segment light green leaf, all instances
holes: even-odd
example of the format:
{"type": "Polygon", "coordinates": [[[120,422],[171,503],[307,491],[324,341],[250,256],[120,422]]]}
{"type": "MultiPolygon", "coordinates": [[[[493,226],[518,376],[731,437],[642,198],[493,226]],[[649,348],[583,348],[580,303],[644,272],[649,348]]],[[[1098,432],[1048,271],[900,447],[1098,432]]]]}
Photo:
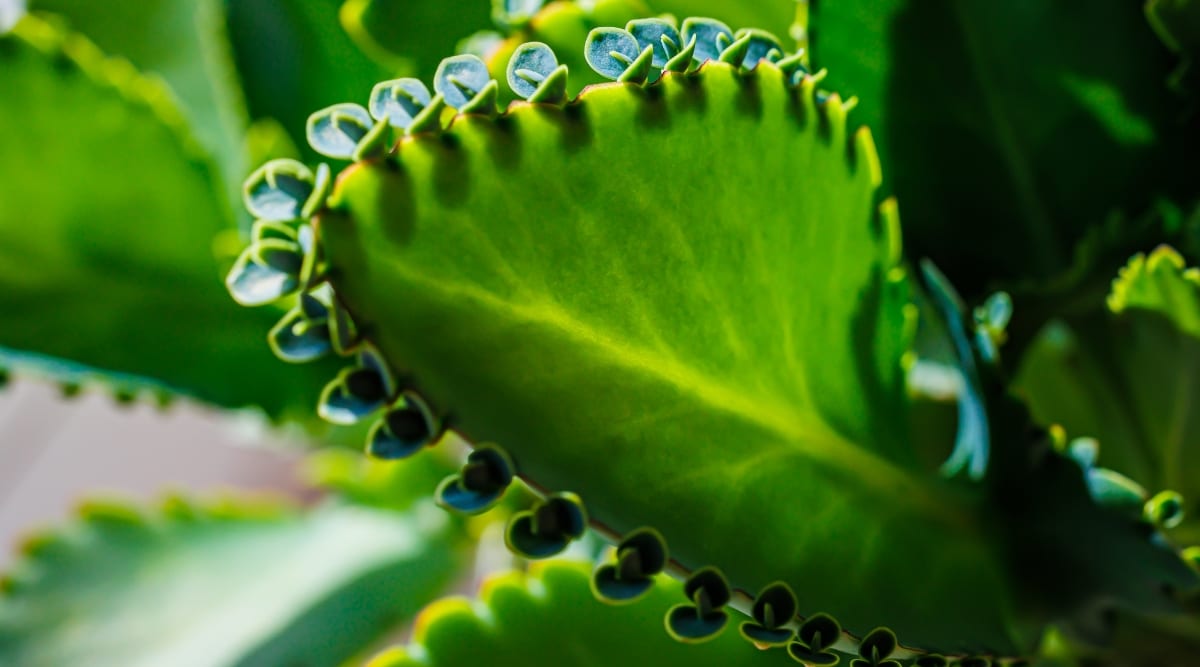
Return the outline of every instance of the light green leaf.
{"type": "Polygon", "coordinates": [[[703,646],[691,646],[675,642],[662,631],[662,619],[669,607],[685,600],[680,583],[660,576],[648,596],[623,608],[595,603],[589,588],[589,565],[564,561],[552,561],[535,565],[529,574],[514,572],[496,576],[483,585],[478,602],[458,597],[439,600],[423,610],[417,621],[417,629],[411,645],[386,650],[368,663],[367,667],[454,667],[485,664],[500,667],[576,667],[625,664],[664,667],[786,666],[796,664],[783,652],[758,651],[732,631],[703,646]]]}
{"type": "Polygon", "coordinates": [[[1132,478],[1153,493],[1167,489],[1182,493],[1186,504],[1184,524],[1174,534],[1187,543],[1200,541],[1200,479],[1193,473],[1200,465],[1200,342],[1200,276],[1195,269],[1185,269],[1182,257],[1164,246],[1147,256],[1135,256],[1113,284],[1106,312],[1086,314],[1049,325],[1034,342],[1023,361],[1017,383],[1029,399],[1036,415],[1044,422],[1061,424],[1072,436],[1094,437],[1100,441],[1098,464],[1132,478]]]}
{"type": "Polygon", "coordinates": [[[249,311],[232,305],[221,280],[224,261],[214,257],[214,244],[223,233],[239,243],[228,206],[211,168],[182,128],[184,122],[162,87],[138,75],[128,64],[106,59],[89,43],[28,17],[0,41],[0,139],[4,146],[4,179],[0,186],[0,308],[5,314],[0,333],[0,360],[74,383],[98,373],[128,390],[151,389],[178,392],[225,407],[259,406],[273,416],[302,415],[308,421],[319,392],[323,371],[280,364],[270,353],[263,333],[283,311],[249,311]]]}
{"type": "Polygon", "coordinates": [[[897,0],[824,0],[814,3],[811,24],[813,66],[830,68],[830,84],[845,94],[860,97],[861,120],[876,132],[890,191],[898,197],[907,219],[905,238],[910,256],[932,258],[969,298],[980,297],[991,281],[1050,278],[1069,266],[1076,243],[1115,210],[1134,216],[1147,209],[1156,196],[1193,192],[1188,158],[1200,141],[1200,124],[1184,122],[1177,98],[1163,85],[1174,58],[1147,26],[1140,3],[1115,0],[1075,3],[1041,1],[943,0],[904,2],[897,0]]]}
{"type": "Polygon", "coordinates": [[[30,10],[56,13],[66,18],[71,28],[83,34],[109,55],[126,58],[141,71],[160,76],[169,85],[196,138],[216,159],[232,201],[236,201],[239,187],[247,172],[246,154],[242,139],[247,122],[242,92],[232,61],[232,53],[226,36],[224,3],[220,0],[144,0],[136,2],[95,2],[91,0],[31,0],[30,10]]]}
{"type": "Polygon", "coordinates": [[[519,105],[501,122],[461,116],[443,139],[426,135],[404,140],[398,164],[359,163],[342,174],[329,211],[318,222],[338,296],[399,373],[411,373],[433,405],[453,413],[462,432],[501,443],[540,489],[576,491],[594,519],[616,534],[650,524],[665,534],[673,557],[690,568],[717,564],[740,589],[755,590],[778,578],[859,633],[889,623],[911,644],[936,647],[1010,646],[1004,578],[972,517],[971,494],[931,475],[908,443],[902,360],[907,348],[906,280],[898,267],[894,210],[876,213],[877,167],[869,134],[846,135],[844,109],[835,95],[819,109],[811,79],[792,92],[769,64],[748,75],[713,63],[698,78],[671,76],[651,90],[619,85],[593,87],[569,110],[519,105]],[[989,605],[948,605],[948,601],[988,598],[989,605]],[[908,593],[920,561],[920,596],[908,593]]]}
{"type": "Polygon", "coordinates": [[[442,590],[454,573],[460,557],[448,517],[428,505],[404,515],[349,506],[328,505],[306,512],[230,504],[200,507],[174,499],[151,517],[126,507],[95,504],[85,507],[83,518],[26,544],[26,556],[9,578],[0,600],[0,664],[32,667],[72,665],[138,667],[205,665],[334,665],[359,652],[442,590]]]}

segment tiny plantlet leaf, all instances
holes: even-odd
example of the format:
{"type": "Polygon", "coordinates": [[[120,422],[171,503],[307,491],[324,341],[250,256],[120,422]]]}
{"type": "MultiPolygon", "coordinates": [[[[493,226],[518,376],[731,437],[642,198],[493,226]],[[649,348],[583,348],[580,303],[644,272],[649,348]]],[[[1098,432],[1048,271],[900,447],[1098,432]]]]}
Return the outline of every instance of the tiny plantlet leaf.
{"type": "Polygon", "coordinates": [[[476,56],[468,55],[459,55],[444,59],[437,69],[434,80],[434,88],[444,99],[448,105],[460,111],[469,106],[493,81],[484,62],[476,56]]]}
{"type": "Polygon", "coordinates": [[[540,42],[532,42],[521,45],[514,51],[507,68],[507,83],[520,98],[528,99],[534,95],[559,66],[557,58],[549,46],[540,42]]]}
{"type": "Polygon", "coordinates": [[[353,158],[358,144],[371,130],[375,124],[369,112],[358,104],[343,103],[337,104],[312,114],[307,121],[306,130],[307,139],[312,148],[319,153],[328,157],[348,160],[353,158]]]}
{"type": "Polygon", "coordinates": [[[679,54],[683,46],[683,42],[679,32],[673,22],[660,18],[651,18],[647,19],[636,19],[626,24],[626,29],[636,40],[640,51],[649,46],[654,48],[653,65],[659,68],[664,68],[670,60],[679,54]]]}
{"type": "Polygon", "coordinates": [[[617,28],[596,28],[589,33],[585,47],[585,56],[589,65],[599,74],[612,80],[618,80],[629,70],[642,52],[637,40],[628,31],[617,28]]]}
{"type": "Polygon", "coordinates": [[[246,180],[244,187],[244,201],[251,214],[260,219],[270,221],[290,221],[301,217],[305,203],[313,191],[314,176],[311,170],[302,163],[288,159],[280,159],[269,162],[258,169],[246,180]]]}
{"type": "Polygon", "coordinates": [[[393,127],[403,130],[408,129],[419,114],[430,105],[432,98],[427,86],[420,79],[403,78],[378,83],[371,92],[369,107],[370,113],[378,122],[385,122],[393,127]]]}
{"type": "Polygon", "coordinates": [[[682,27],[682,39],[684,43],[689,43],[695,38],[696,42],[694,58],[700,62],[720,60],[721,53],[733,43],[734,35],[731,29],[723,23],[715,19],[692,17],[684,20],[682,27]]]}

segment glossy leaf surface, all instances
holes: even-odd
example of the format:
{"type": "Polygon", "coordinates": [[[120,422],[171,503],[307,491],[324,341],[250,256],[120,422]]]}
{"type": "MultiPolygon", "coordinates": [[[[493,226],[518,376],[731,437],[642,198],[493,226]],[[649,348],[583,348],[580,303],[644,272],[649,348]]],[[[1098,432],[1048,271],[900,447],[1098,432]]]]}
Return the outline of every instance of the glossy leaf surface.
{"type": "Polygon", "coordinates": [[[263,334],[283,311],[252,311],[234,306],[221,281],[221,268],[212,248],[219,234],[237,236],[216,175],[179,127],[182,121],[163,90],[121,64],[104,59],[90,44],[29,17],[0,42],[0,122],[6,178],[0,185],[0,306],[5,314],[0,333],[0,354],[7,363],[29,365],[62,381],[79,381],[98,373],[128,388],[166,389],[226,407],[260,406],[273,416],[302,415],[307,420],[330,368],[281,366],[269,351],[263,334]]]}
{"type": "Polygon", "coordinates": [[[694,667],[737,665],[744,667],[795,665],[784,651],[760,652],[732,631],[701,647],[677,643],[662,632],[664,610],[683,599],[682,585],[668,578],[659,576],[647,596],[633,604],[617,607],[595,603],[589,585],[590,565],[563,561],[553,561],[537,565],[530,574],[512,573],[497,576],[483,584],[478,604],[464,598],[446,598],[428,606],[419,617],[412,645],[388,649],[369,662],[367,667],[457,667],[463,665],[487,664],[502,667],[548,667],[619,664],[694,667]],[[482,605],[487,611],[484,615],[476,605],[482,605]]]}
{"type": "Polygon", "coordinates": [[[340,664],[440,592],[452,577],[459,558],[449,518],[428,505],[407,515],[347,506],[325,506],[304,513],[226,504],[205,508],[175,499],[149,518],[124,506],[86,505],[84,518],[29,543],[27,557],[18,564],[0,596],[0,663],[28,667],[58,667],[62,665],[120,665],[124,667],[201,664],[228,665],[340,664]]]}
{"type": "Polygon", "coordinates": [[[906,216],[905,240],[912,257],[930,257],[969,298],[980,297],[990,281],[1052,277],[1067,267],[1077,242],[1115,210],[1139,216],[1156,196],[1189,190],[1186,156],[1200,145],[1200,125],[1185,122],[1178,99],[1164,84],[1175,59],[1148,26],[1140,3],[1112,0],[1085,3],[1028,1],[996,3],[989,0],[937,0],[919,3],[895,0],[820,0],[812,5],[812,66],[830,69],[829,83],[844,94],[860,97],[861,120],[876,132],[890,192],[897,196],[906,216]]]}
{"type": "Polygon", "coordinates": [[[648,524],[663,532],[673,556],[692,569],[715,564],[740,588],[756,590],[779,578],[791,584],[808,605],[818,604],[857,633],[888,623],[915,645],[1011,646],[1002,576],[972,517],[971,498],[918,463],[909,444],[901,358],[906,350],[906,285],[897,267],[894,210],[876,214],[877,167],[868,133],[848,137],[841,102],[834,96],[819,110],[811,81],[789,92],[778,69],[765,64],[751,76],[714,63],[696,77],[669,76],[658,87],[601,86],[565,110],[521,106],[500,122],[464,115],[442,139],[421,135],[402,142],[399,166],[361,162],[344,173],[319,226],[339,296],[399,373],[410,373],[436,409],[451,411],[467,436],[496,441],[513,455],[521,472],[544,489],[578,492],[592,517],[617,534],[648,524]],[[964,598],[990,599],[990,605],[947,606],[964,598]],[[921,595],[907,594],[919,573],[921,595]]]}

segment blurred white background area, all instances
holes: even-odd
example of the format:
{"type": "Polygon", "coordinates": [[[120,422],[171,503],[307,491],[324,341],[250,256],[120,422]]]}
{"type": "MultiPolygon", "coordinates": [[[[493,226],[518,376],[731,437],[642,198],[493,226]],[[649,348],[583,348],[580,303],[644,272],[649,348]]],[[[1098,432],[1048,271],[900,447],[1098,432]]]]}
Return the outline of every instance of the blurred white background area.
{"type": "Polygon", "coordinates": [[[146,402],[119,406],[109,394],[93,389],[67,400],[56,385],[17,377],[0,391],[0,570],[13,561],[15,546],[28,531],[67,521],[74,506],[82,499],[93,497],[155,500],[172,491],[201,496],[229,491],[302,493],[296,473],[301,445],[275,433],[230,421],[229,417],[179,399],[164,410],[146,402]]]}

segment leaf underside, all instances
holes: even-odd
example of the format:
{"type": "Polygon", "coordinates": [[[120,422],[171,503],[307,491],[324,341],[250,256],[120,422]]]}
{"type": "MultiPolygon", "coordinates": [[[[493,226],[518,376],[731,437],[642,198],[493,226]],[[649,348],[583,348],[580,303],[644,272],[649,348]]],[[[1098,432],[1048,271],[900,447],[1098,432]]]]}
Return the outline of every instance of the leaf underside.
{"type": "Polygon", "coordinates": [[[1002,576],[973,518],[970,495],[923,469],[909,447],[901,359],[907,348],[906,284],[896,262],[895,220],[876,214],[877,168],[869,135],[857,132],[848,152],[844,110],[836,95],[818,109],[811,80],[790,91],[772,65],[747,75],[711,62],[699,76],[670,76],[648,89],[622,85],[595,86],[566,108],[520,105],[498,121],[463,115],[442,137],[423,135],[402,141],[396,161],[360,162],[345,172],[317,222],[338,297],[399,373],[413,375],[421,392],[472,438],[495,440],[511,452],[521,473],[542,489],[578,492],[598,524],[617,535],[647,524],[663,532],[673,557],[690,569],[715,564],[748,593],[780,578],[800,593],[802,612],[830,611],[855,633],[888,623],[910,644],[947,651],[1012,650],[1002,576]]]}
{"type": "Polygon", "coordinates": [[[273,358],[262,334],[279,314],[248,311],[232,304],[221,282],[219,262],[213,256],[214,236],[235,233],[222,189],[197,147],[179,131],[182,120],[170,104],[167,92],[118,62],[106,60],[81,38],[63,34],[33,18],[25,18],[10,35],[0,38],[0,125],[7,167],[0,191],[0,304],[5,322],[0,329],[0,360],[73,383],[99,374],[127,390],[149,388],[183,393],[224,407],[260,406],[273,416],[302,415],[308,420],[324,375],[317,367],[286,367],[273,358]]]}
{"type": "Polygon", "coordinates": [[[115,666],[340,664],[439,593],[454,574],[458,559],[448,517],[428,506],[409,515],[345,506],[325,506],[304,513],[231,504],[202,507],[174,499],[151,518],[121,506],[94,505],[79,519],[51,535],[31,541],[0,597],[0,664],[32,667],[71,665],[115,666]]]}

